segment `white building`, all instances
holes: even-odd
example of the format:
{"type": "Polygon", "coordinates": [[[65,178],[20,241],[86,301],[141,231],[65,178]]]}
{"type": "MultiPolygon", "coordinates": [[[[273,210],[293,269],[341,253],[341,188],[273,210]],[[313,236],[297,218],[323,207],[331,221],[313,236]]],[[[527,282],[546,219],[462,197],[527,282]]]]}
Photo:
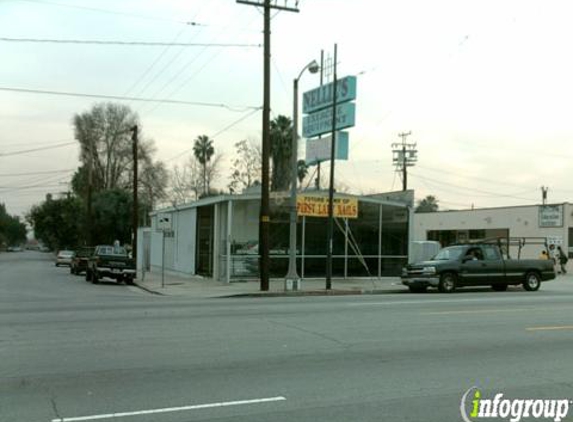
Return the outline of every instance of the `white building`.
{"type": "MultiPolygon", "coordinates": [[[[234,279],[258,278],[258,238],[260,193],[239,195],[225,195],[207,198],[188,204],[156,211],[151,214],[151,227],[139,230],[138,269],[144,268],[148,271],[161,271],[163,261],[167,272],[183,275],[198,275],[217,280],[230,282],[234,279]],[[160,218],[167,222],[165,235],[160,229],[160,218]]],[[[412,215],[413,193],[409,193],[409,201],[404,199],[404,193],[394,194],[390,193],[370,196],[336,194],[334,199],[349,200],[356,205],[356,218],[336,218],[333,239],[333,277],[376,277],[399,274],[407,259],[408,243],[411,236],[409,223],[412,215]]],[[[313,216],[299,216],[297,226],[297,268],[301,278],[324,277],[326,262],[326,218],[313,216]]],[[[285,194],[271,194],[270,255],[270,277],[285,277],[288,268],[289,226],[289,197],[285,194]]],[[[327,197],[327,192],[310,192],[315,197],[327,197]]]]}
{"type": "MultiPolygon", "coordinates": [[[[415,213],[413,227],[413,240],[433,240],[438,241],[444,246],[454,243],[477,239],[501,237],[507,238],[534,237],[547,238],[548,242],[561,246],[565,252],[573,253],[573,206],[568,203],[558,204],[506,207],[456,211],[443,211],[428,213],[415,213]]],[[[534,258],[538,257],[543,247],[537,244],[524,247],[522,257],[527,258],[534,258]]]]}

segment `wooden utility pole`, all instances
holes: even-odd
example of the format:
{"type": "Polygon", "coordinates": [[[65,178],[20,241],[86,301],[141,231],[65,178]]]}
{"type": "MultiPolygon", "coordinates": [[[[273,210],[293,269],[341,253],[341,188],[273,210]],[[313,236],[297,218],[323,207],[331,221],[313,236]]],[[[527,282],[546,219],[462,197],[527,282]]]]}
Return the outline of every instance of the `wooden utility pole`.
{"type": "Polygon", "coordinates": [[[396,171],[402,171],[402,191],[407,191],[407,168],[414,166],[417,161],[417,156],[416,143],[406,143],[406,138],[411,135],[411,131],[397,134],[402,140],[401,144],[396,143],[392,144],[393,152],[394,154],[393,161],[396,166],[396,171]]]}
{"type": "Polygon", "coordinates": [[[137,264],[137,244],[138,214],[138,126],[136,125],[131,128],[132,133],[133,159],[133,195],[132,230],[132,257],[137,264]]]}
{"type": "Polygon", "coordinates": [[[296,5],[299,3],[295,0],[295,7],[288,7],[288,0],[284,1],[284,5],[278,5],[276,0],[272,2],[269,0],[236,0],[237,3],[260,7],[264,7],[264,83],[262,129],[262,163],[261,198],[259,228],[259,252],[260,258],[259,262],[260,282],[260,287],[261,291],[269,291],[270,249],[270,211],[269,178],[270,136],[270,59],[271,55],[270,51],[270,17],[271,9],[275,9],[292,12],[298,12],[296,5]]]}

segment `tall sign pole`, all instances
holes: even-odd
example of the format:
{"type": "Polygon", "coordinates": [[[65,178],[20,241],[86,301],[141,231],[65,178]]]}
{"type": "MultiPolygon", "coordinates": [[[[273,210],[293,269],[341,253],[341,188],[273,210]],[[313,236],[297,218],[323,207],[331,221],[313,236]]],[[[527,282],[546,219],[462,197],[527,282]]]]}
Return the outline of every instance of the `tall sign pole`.
{"type": "Polygon", "coordinates": [[[333,203],[334,199],[334,187],[335,165],[336,133],[336,120],[337,98],[337,44],[334,44],[333,76],[332,107],[332,121],[331,142],[330,165],[330,171],[328,211],[327,238],[327,251],[326,274],[326,290],[330,290],[332,287],[332,276],[333,234],[333,214],[334,207],[333,203]]]}
{"type": "Polygon", "coordinates": [[[260,282],[260,291],[269,291],[270,245],[270,200],[269,189],[270,125],[270,59],[271,55],[270,42],[270,17],[271,9],[276,9],[293,12],[298,12],[298,1],[295,1],[295,7],[287,7],[288,0],[285,1],[285,5],[271,4],[271,0],[235,0],[240,4],[264,7],[264,55],[263,59],[264,65],[264,83],[262,127],[262,163],[260,219],[259,220],[259,250],[260,258],[259,262],[260,282]]]}
{"type": "MultiPolygon", "coordinates": [[[[133,151],[133,196],[132,229],[133,233],[132,242],[132,256],[135,261],[137,266],[137,244],[138,236],[137,238],[138,220],[138,126],[136,125],[131,128],[131,130],[133,133],[132,137],[133,151]]],[[[137,267],[136,269],[136,276],[137,274],[137,267]]]]}

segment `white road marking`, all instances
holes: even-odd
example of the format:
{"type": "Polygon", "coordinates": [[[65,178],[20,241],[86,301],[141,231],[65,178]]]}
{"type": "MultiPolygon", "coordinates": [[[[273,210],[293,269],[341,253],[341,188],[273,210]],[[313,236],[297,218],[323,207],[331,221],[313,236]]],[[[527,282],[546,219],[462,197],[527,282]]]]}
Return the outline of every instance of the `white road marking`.
{"type": "Polygon", "coordinates": [[[447,304],[470,303],[482,303],[493,304],[507,302],[517,302],[521,303],[526,302],[551,301],[559,302],[562,301],[571,301],[571,297],[543,296],[530,295],[529,297],[525,297],[525,295],[516,296],[512,295],[513,296],[502,298],[504,297],[490,297],[459,299],[442,299],[434,300],[430,298],[426,299],[405,300],[395,299],[386,301],[366,302],[349,302],[345,304],[348,306],[373,306],[396,305],[418,305],[447,304]]]}
{"type": "Polygon", "coordinates": [[[282,396],[273,397],[245,400],[234,401],[202,404],[168,408],[164,408],[126,412],[75,417],[61,418],[52,419],[51,422],[67,422],[86,421],[106,419],[154,414],[175,412],[202,409],[223,407],[265,403],[287,400],[282,396]]]}
{"type": "Polygon", "coordinates": [[[548,326],[544,327],[532,327],[526,328],[526,331],[545,331],[564,330],[573,330],[573,326],[548,326]]]}

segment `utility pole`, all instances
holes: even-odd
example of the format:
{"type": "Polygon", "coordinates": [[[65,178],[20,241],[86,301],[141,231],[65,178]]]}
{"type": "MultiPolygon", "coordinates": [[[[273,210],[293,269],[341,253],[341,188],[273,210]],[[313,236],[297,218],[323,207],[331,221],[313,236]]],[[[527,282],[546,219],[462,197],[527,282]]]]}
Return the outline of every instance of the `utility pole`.
{"type": "Polygon", "coordinates": [[[262,127],[262,163],[261,198],[259,228],[259,250],[260,258],[259,262],[260,282],[260,287],[261,291],[269,291],[270,250],[270,213],[269,180],[270,134],[270,58],[271,54],[270,41],[270,17],[271,9],[275,9],[292,12],[298,12],[298,0],[294,0],[295,7],[288,7],[289,0],[285,0],[284,5],[279,5],[277,0],[236,0],[238,4],[243,4],[260,7],[264,7],[264,55],[263,59],[264,65],[264,83],[262,127]]]}
{"type": "Polygon", "coordinates": [[[334,51],[333,72],[332,109],[332,122],[330,164],[330,175],[328,201],[327,241],[326,281],[326,290],[330,290],[332,287],[332,272],[333,239],[334,209],[333,200],[334,202],[334,188],[335,166],[336,127],[337,93],[337,44],[334,44],[334,51]]]}
{"type": "Polygon", "coordinates": [[[86,238],[87,246],[92,246],[92,205],[93,165],[93,142],[90,138],[89,142],[88,155],[88,184],[87,188],[86,209],[86,238]]]}
{"type": "Polygon", "coordinates": [[[416,143],[407,143],[406,138],[411,135],[411,131],[400,133],[398,135],[402,139],[401,143],[392,143],[393,153],[393,162],[396,167],[396,171],[402,171],[403,192],[407,190],[407,168],[414,166],[417,161],[417,156],[416,143]]]}
{"type": "MultiPolygon", "coordinates": [[[[132,258],[137,261],[137,244],[138,214],[138,126],[136,125],[131,128],[132,134],[133,158],[133,198],[132,233],[132,258]]],[[[136,270],[136,277],[137,275],[137,268],[136,270]]]]}
{"type": "Polygon", "coordinates": [[[542,194],[542,204],[545,205],[546,205],[547,201],[547,195],[549,188],[547,187],[542,186],[541,188],[542,194]]]}

